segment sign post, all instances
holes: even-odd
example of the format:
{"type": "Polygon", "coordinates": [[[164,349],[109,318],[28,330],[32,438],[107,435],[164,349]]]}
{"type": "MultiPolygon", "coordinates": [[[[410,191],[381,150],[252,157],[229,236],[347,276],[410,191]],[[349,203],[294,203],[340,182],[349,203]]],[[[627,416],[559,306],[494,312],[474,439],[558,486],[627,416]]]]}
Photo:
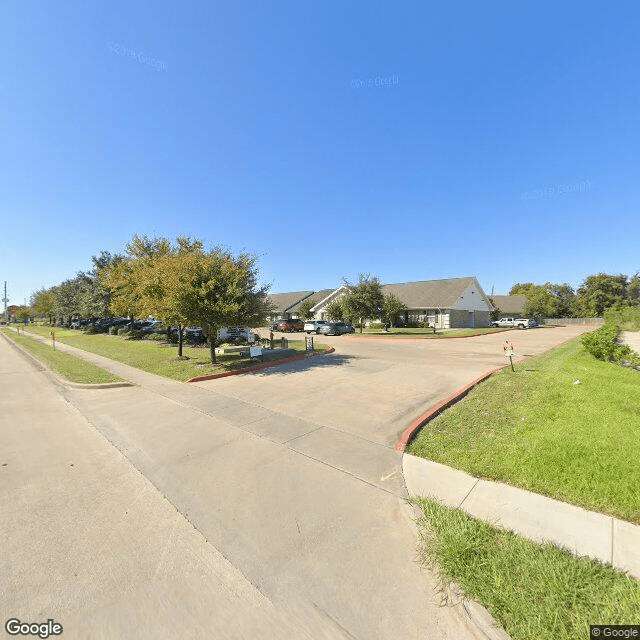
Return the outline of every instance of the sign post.
{"type": "Polygon", "coordinates": [[[314,341],[313,336],[307,336],[305,337],[305,341],[306,351],[309,352],[313,352],[314,350],[314,341]]]}
{"type": "Polygon", "coordinates": [[[53,347],[54,351],[56,349],[55,344],[55,334],[54,330],[51,330],[51,335],[53,347]]]}
{"type": "Polygon", "coordinates": [[[506,340],[503,346],[505,357],[509,357],[511,368],[514,373],[515,371],[513,364],[514,347],[510,340],[506,340]]]}

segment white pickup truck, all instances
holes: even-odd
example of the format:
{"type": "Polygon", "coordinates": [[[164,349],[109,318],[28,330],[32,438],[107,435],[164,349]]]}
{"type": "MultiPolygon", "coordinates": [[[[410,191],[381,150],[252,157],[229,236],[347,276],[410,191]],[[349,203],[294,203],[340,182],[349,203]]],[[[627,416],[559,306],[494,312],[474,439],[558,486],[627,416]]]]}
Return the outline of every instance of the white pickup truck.
{"type": "Polygon", "coordinates": [[[537,321],[527,318],[502,318],[491,323],[491,326],[496,327],[509,327],[523,329],[531,328],[537,325],[537,321]]]}

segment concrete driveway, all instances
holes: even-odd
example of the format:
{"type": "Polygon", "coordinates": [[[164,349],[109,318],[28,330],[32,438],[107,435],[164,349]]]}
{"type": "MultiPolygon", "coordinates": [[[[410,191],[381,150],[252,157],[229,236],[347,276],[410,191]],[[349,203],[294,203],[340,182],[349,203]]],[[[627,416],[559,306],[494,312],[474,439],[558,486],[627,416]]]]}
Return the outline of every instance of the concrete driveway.
{"type": "Polygon", "coordinates": [[[75,633],[88,606],[106,633],[86,637],[126,637],[109,629],[135,628],[135,637],[211,637],[255,637],[248,628],[264,620],[264,638],[444,638],[483,638],[461,605],[442,607],[435,577],[416,563],[416,535],[401,473],[401,457],[392,449],[398,435],[412,418],[486,369],[504,363],[501,345],[508,335],[520,355],[538,353],[587,329],[576,327],[505,333],[461,340],[434,341],[370,339],[350,335],[331,339],[337,353],[251,374],[186,385],[150,375],[98,356],[89,359],[135,383],[135,387],[97,390],[59,389],[39,373],[27,370],[2,352],[6,374],[19,368],[22,377],[14,392],[20,419],[2,421],[2,447],[11,466],[0,468],[10,480],[0,497],[5,514],[15,495],[23,495],[13,517],[0,524],[2,545],[19,559],[7,559],[1,574],[11,579],[3,586],[4,613],[30,619],[61,616],[67,637],[85,637],[75,633]],[[84,460],[73,479],[63,479],[65,458],[84,460]],[[87,534],[74,536],[80,555],[59,541],[76,529],[87,534]],[[247,627],[239,627],[234,615],[247,599],[247,627]],[[175,520],[157,513],[166,503],[177,511],[175,520]],[[157,578],[170,570],[174,591],[157,578]],[[89,575],[101,588],[88,591],[89,575]],[[29,442],[40,453],[30,461],[29,442]],[[30,579],[44,565],[45,577],[30,579]],[[19,396],[19,388],[33,389],[28,396],[19,396]],[[207,615],[208,601],[219,616],[207,615]],[[116,474],[111,469],[115,463],[125,466],[116,474]],[[199,557],[209,557],[201,571],[199,557]],[[196,538],[185,539],[195,527],[196,538]]]}

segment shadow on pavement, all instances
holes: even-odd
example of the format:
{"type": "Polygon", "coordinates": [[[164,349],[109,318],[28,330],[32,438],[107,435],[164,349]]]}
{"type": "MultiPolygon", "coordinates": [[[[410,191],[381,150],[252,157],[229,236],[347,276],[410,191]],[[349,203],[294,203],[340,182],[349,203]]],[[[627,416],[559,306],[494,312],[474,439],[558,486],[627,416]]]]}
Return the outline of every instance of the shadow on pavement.
{"type": "Polygon", "coordinates": [[[253,372],[248,372],[243,375],[264,376],[275,376],[279,375],[284,376],[312,369],[343,366],[349,363],[349,361],[359,359],[358,356],[339,354],[327,354],[306,358],[302,360],[266,368],[253,372]]]}

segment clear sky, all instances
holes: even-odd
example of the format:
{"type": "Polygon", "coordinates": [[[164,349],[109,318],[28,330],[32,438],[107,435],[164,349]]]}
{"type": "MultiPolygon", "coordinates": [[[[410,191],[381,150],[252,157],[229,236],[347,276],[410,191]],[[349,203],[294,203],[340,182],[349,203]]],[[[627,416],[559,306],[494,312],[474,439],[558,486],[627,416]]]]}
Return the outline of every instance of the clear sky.
{"type": "Polygon", "coordinates": [[[363,271],[392,282],[476,275],[486,292],[507,293],[514,281],[568,282],[576,286],[591,272],[632,273],[640,270],[640,4],[637,0],[548,2],[428,2],[424,0],[354,0],[127,2],[4,0],[0,5],[0,210],[3,223],[0,250],[0,283],[7,279],[10,302],[21,304],[36,288],[52,286],[90,267],[90,257],[102,250],[120,252],[134,233],[174,237],[183,234],[259,254],[262,277],[276,292],[333,287],[363,271]]]}

